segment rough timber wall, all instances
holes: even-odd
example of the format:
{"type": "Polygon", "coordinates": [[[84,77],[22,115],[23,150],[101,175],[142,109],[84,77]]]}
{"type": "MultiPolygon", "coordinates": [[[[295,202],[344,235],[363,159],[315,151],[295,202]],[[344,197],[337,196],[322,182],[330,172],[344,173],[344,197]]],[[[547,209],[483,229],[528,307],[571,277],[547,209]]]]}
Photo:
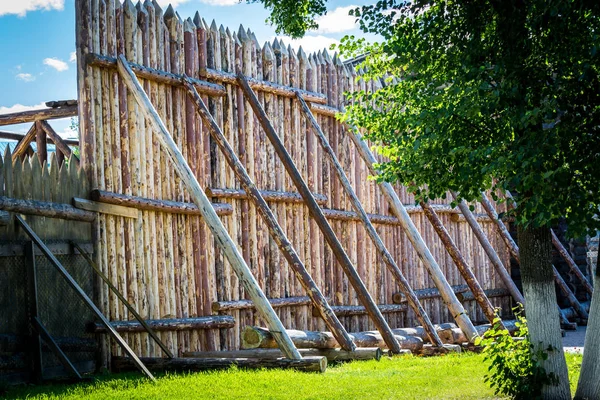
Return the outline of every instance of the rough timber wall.
{"type": "MultiPolygon", "coordinates": [[[[79,0],[78,5],[78,55],[82,161],[95,188],[139,197],[190,202],[168,159],[142,117],[132,96],[128,94],[115,69],[102,68],[88,64],[90,53],[113,57],[123,53],[130,62],[161,70],[202,79],[208,69],[231,73],[242,72],[249,77],[324,94],[330,107],[339,107],[344,101],[342,93],[360,88],[376,89],[376,83],[366,83],[326,51],[308,55],[277,41],[260,46],[252,32],[242,27],[234,31],[205,21],[199,14],[184,21],[170,8],[164,11],[154,2],[120,4],[111,0],[79,0]]],[[[96,226],[97,241],[96,256],[100,266],[145,318],[159,318],[210,315],[212,302],[245,299],[244,292],[232,270],[217,249],[207,228],[199,216],[141,210],[137,220],[101,215],[96,226]]],[[[216,189],[237,189],[241,188],[180,87],[141,79],[145,89],[203,187],[213,191],[213,201],[229,203],[234,211],[221,217],[266,294],[271,299],[306,296],[257,214],[254,206],[245,199],[232,196],[218,197],[216,189]]],[[[227,95],[219,97],[202,96],[259,189],[283,192],[296,192],[239,88],[231,83],[223,83],[227,95]]],[[[325,209],[353,211],[293,99],[261,90],[257,95],[311,190],[326,197],[325,209]]],[[[356,296],[302,202],[273,201],[269,204],[315,280],[333,305],[358,305],[356,296]]],[[[377,255],[361,223],[340,212],[330,222],[377,303],[390,305],[398,287],[377,255]]],[[[368,171],[340,123],[323,113],[316,116],[344,167],[368,213],[390,216],[380,189],[368,178],[368,171]]],[[[260,324],[251,308],[229,311],[236,319],[235,329],[161,333],[163,339],[174,350],[238,349],[240,329],[247,324],[260,324]]],[[[467,224],[450,218],[458,212],[447,207],[440,217],[486,289],[503,287],[467,224]]],[[[414,289],[435,287],[398,224],[381,223],[375,225],[414,289]]],[[[452,285],[465,284],[423,213],[413,206],[411,216],[452,285]]],[[[324,330],[323,320],[312,317],[310,306],[304,304],[276,309],[286,328],[324,330]]],[[[101,304],[112,320],[131,318],[120,304],[105,291],[100,294],[101,304]]],[[[452,320],[439,297],[422,301],[434,323],[452,320]]],[[[132,334],[127,338],[139,355],[161,355],[145,334],[132,334]]],[[[349,331],[374,329],[366,315],[340,316],[349,331]]],[[[385,313],[392,328],[417,324],[412,312],[385,313]]],[[[507,265],[508,256],[491,223],[483,218],[480,222],[507,265]]],[[[485,320],[473,301],[465,303],[473,321],[485,320]]],[[[412,196],[398,186],[399,197],[407,205],[415,204],[412,196]]],[[[508,297],[491,299],[494,304],[509,310],[508,297]]]]}

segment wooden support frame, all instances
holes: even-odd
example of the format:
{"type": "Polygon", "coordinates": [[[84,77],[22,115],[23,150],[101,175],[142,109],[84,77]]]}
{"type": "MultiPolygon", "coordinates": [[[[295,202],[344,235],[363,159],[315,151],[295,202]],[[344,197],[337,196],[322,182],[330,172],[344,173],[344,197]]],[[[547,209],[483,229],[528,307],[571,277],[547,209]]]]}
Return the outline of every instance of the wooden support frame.
{"type": "Polygon", "coordinates": [[[119,291],[110,281],[108,278],[100,269],[85,250],[80,247],[76,242],[70,240],[70,244],[83,256],[87,263],[91,266],[93,270],[107,285],[110,289],[131,313],[149,335],[159,346],[162,350],[169,358],[173,358],[173,355],[166,345],[162,341],[139,314],[135,309],[119,291]]]}
{"type": "Polygon", "coordinates": [[[26,154],[32,141],[35,140],[36,134],[36,126],[37,125],[33,124],[28,131],[17,144],[13,152],[12,157],[12,162],[14,163],[18,160],[24,155],[26,154]]]}
{"type": "Polygon", "coordinates": [[[67,142],[60,137],[49,124],[45,120],[40,122],[42,129],[48,137],[55,145],[56,147],[64,157],[69,160],[73,160],[79,167],[80,162],[77,156],[72,157],[72,152],[67,142]]]}
{"type": "MultiPolygon", "coordinates": [[[[260,190],[259,192],[265,201],[291,203],[303,203],[303,200],[299,193],[295,192],[287,192],[268,190],[260,190]]],[[[239,189],[217,188],[207,188],[205,191],[208,197],[217,198],[249,199],[249,197],[246,191],[239,189]]],[[[313,193],[314,197],[321,206],[327,204],[327,196],[321,194],[313,193]]]]}
{"type": "Polygon", "coordinates": [[[120,54],[117,64],[117,68],[123,81],[133,96],[156,134],[163,149],[170,157],[177,172],[189,193],[201,212],[206,223],[216,239],[217,243],[230,263],[247,292],[256,305],[258,311],[265,320],[281,348],[288,358],[301,361],[302,357],[287,334],[281,322],[271,306],[229,234],[213,208],[212,204],[202,189],[184,157],[174,141],[128,63],[124,56],[120,54]]]}
{"type": "MultiPolygon", "coordinates": [[[[492,206],[483,192],[482,195],[482,199],[485,198],[484,202],[488,201],[488,208],[485,205],[484,208],[497,227],[497,231],[515,259],[520,263],[520,258],[518,245],[513,240],[503,222],[499,220],[498,215],[487,211],[489,207],[492,212],[492,206]]],[[[554,277],[556,283],[567,299],[569,303],[583,319],[587,320],[589,317],[588,313],[577,299],[554,265],[552,265],[554,277]]],[[[457,199],[457,194],[453,192],[453,196],[457,199]]],[[[463,207],[469,211],[465,203],[463,207]]]]}
{"type": "Polygon", "coordinates": [[[335,256],[356,292],[358,297],[367,310],[370,317],[393,353],[399,353],[401,349],[390,328],[367,289],[354,266],[340,243],[308,186],[302,177],[267,116],[264,110],[243,74],[237,73],[237,79],[238,85],[254,111],[266,135],[270,141],[297,189],[303,198],[311,216],[317,224],[335,256]]]}
{"type": "Polygon", "coordinates": [[[50,334],[44,326],[37,316],[32,318],[32,323],[34,328],[43,339],[46,344],[59,360],[65,369],[72,375],[79,380],[83,379],[80,374],[75,367],[50,334]]]}
{"type": "Polygon", "coordinates": [[[150,380],[155,381],[154,377],[119,334],[113,329],[108,320],[88,296],[74,279],[50,251],[43,242],[24,220],[21,216],[17,215],[16,219],[20,226],[43,253],[46,257],[76,293],[84,302],[93,313],[99,318],[102,323],[108,330],[111,335],[123,349],[127,355],[133,359],[133,362],[150,380]]]}
{"type": "Polygon", "coordinates": [[[17,124],[44,120],[65,118],[79,115],[78,114],[78,106],[66,106],[66,107],[32,110],[0,115],[0,126],[17,124]]]}
{"type": "Polygon", "coordinates": [[[96,218],[97,213],[78,209],[68,204],[47,202],[34,200],[26,200],[18,199],[2,196],[0,196],[0,210],[29,215],[39,216],[84,222],[93,222],[96,218]]]}
{"type": "MultiPolygon", "coordinates": [[[[387,182],[382,182],[380,186],[385,197],[387,199],[391,209],[401,223],[401,226],[430,275],[455,320],[470,342],[479,336],[475,328],[469,318],[463,306],[458,300],[452,288],[445,278],[441,269],[414,224],[391,184],[387,182]]],[[[378,173],[374,166],[377,162],[373,154],[356,129],[350,128],[349,136],[372,174],[376,176],[378,173]]]]}
{"type": "MultiPolygon", "coordinates": [[[[365,229],[375,246],[384,263],[394,277],[401,290],[405,295],[418,320],[419,320],[428,334],[432,343],[438,346],[442,346],[443,344],[436,332],[431,321],[419,301],[401,270],[384,244],[381,238],[375,229],[354,190],[334,151],[330,145],[322,130],[305,101],[304,101],[299,92],[296,92],[296,99],[304,116],[316,136],[325,156],[330,163],[353,207],[357,213],[365,229]]],[[[460,305],[460,309],[455,310],[451,309],[453,315],[465,316],[460,318],[470,321],[460,303],[456,300],[457,305],[460,305]]],[[[469,329],[468,324],[465,324],[465,329],[469,329]]]]}
{"type": "Polygon", "coordinates": [[[246,193],[267,226],[270,234],[291,267],[294,271],[297,278],[312,301],[313,305],[319,312],[328,327],[344,349],[350,351],[354,350],[355,346],[351,338],[329,305],[326,299],[319,289],[283,230],[260,192],[248,174],[229,143],[192,84],[189,78],[184,78],[183,82],[189,97],[194,105],[197,113],[206,125],[211,136],[219,147],[227,162],[240,182],[246,193]]]}
{"type": "Polygon", "coordinates": [[[36,328],[34,324],[34,320],[38,315],[38,303],[37,276],[34,246],[34,241],[29,241],[23,246],[27,264],[28,300],[28,311],[30,327],[30,335],[29,346],[33,376],[35,382],[41,382],[43,377],[42,370],[42,352],[40,332],[36,328]]]}

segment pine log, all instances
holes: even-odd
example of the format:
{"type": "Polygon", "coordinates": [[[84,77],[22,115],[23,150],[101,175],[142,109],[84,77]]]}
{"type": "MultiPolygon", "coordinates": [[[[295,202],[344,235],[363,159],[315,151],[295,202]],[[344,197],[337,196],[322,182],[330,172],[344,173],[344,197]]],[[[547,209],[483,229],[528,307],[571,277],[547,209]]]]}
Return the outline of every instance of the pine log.
{"type": "Polygon", "coordinates": [[[282,349],[290,359],[301,360],[302,358],[285,331],[283,325],[271,306],[249,267],[238,250],[236,244],[229,235],[223,223],[218,217],[207,197],[200,186],[194,174],[170,133],[164,124],[128,63],[124,56],[120,55],[118,59],[118,71],[127,87],[133,95],[142,113],[146,117],[158,139],[162,148],[169,156],[178,175],[191,197],[199,208],[204,220],[215,237],[217,244],[236,273],[246,292],[255,303],[261,316],[267,323],[282,349]]]}
{"type": "MultiPolygon", "coordinates": [[[[192,203],[164,200],[159,200],[110,192],[97,189],[93,189],[90,193],[90,197],[92,200],[104,203],[118,205],[135,208],[141,210],[166,212],[174,214],[195,215],[201,215],[201,213],[196,205],[192,203]]],[[[212,203],[213,208],[218,216],[232,215],[233,209],[231,205],[227,203],[212,203]]]]}
{"type": "Polygon", "coordinates": [[[318,226],[353,288],[354,288],[360,301],[369,311],[369,315],[380,332],[384,334],[393,352],[400,351],[400,346],[396,343],[390,328],[377,306],[353,264],[335,234],[331,226],[327,221],[307,184],[299,171],[281,139],[275,130],[264,109],[243,75],[238,72],[237,79],[238,85],[242,90],[246,99],[248,100],[266,135],[273,146],[277,155],[282,162],[293,183],[303,198],[311,216],[318,226]]]}
{"type": "MultiPolygon", "coordinates": [[[[347,351],[339,348],[327,349],[298,349],[303,357],[319,356],[326,357],[328,362],[337,361],[366,360],[380,360],[383,352],[379,347],[372,348],[357,348],[353,351],[347,351]]],[[[201,358],[256,358],[260,359],[275,358],[279,358],[283,357],[283,353],[278,349],[271,349],[258,348],[235,351],[216,351],[194,352],[184,352],[182,357],[201,358]]]]}
{"type": "Polygon", "coordinates": [[[593,292],[593,288],[589,281],[583,274],[579,267],[575,262],[567,250],[560,241],[553,230],[551,229],[552,240],[553,244],[561,256],[565,261],[569,267],[570,271],[577,277],[584,287],[587,292],[591,296],[593,292]]]}
{"type": "MultiPolygon", "coordinates": [[[[488,215],[484,214],[477,214],[473,213],[473,217],[475,221],[480,222],[490,222],[492,221],[488,215]]],[[[453,214],[450,219],[454,222],[468,222],[467,216],[466,218],[464,214],[453,214]]]]}
{"type": "Polygon", "coordinates": [[[44,120],[55,119],[77,116],[78,114],[78,106],[66,106],[66,107],[31,110],[7,114],[0,114],[0,126],[32,122],[44,120]]]}
{"type": "MultiPolygon", "coordinates": [[[[183,86],[182,80],[183,76],[179,74],[176,74],[152,68],[134,63],[129,63],[130,69],[140,78],[177,87],[183,86]]],[[[200,93],[218,97],[226,95],[225,89],[222,85],[216,84],[201,80],[189,78],[200,93]]],[[[86,58],[88,65],[105,68],[117,68],[117,59],[110,57],[97,54],[88,54],[86,58]]]]}
{"type": "MultiPolygon", "coordinates": [[[[217,301],[212,303],[212,311],[216,313],[219,312],[223,312],[235,310],[250,309],[254,309],[254,303],[250,300],[236,300],[232,301],[217,301]]],[[[295,297],[273,299],[269,299],[272,308],[310,305],[311,301],[309,297],[305,296],[301,296],[295,297]]]]}
{"type": "MultiPolygon", "coordinates": [[[[287,330],[288,334],[297,348],[331,349],[340,347],[338,343],[330,332],[301,331],[302,330],[287,330]]],[[[246,326],[242,333],[241,349],[270,348],[276,348],[277,345],[269,331],[265,328],[250,326],[246,326]]],[[[365,332],[349,333],[358,347],[372,347],[387,348],[387,345],[378,331],[367,331],[365,332]]],[[[423,340],[418,337],[394,335],[396,340],[402,349],[409,349],[412,351],[417,351],[423,346],[423,340]]]]}
{"type": "MultiPolygon", "coordinates": [[[[461,330],[456,328],[451,328],[440,330],[439,334],[442,339],[444,343],[453,344],[461,344],[469,341],[461,330]]],[[[515,320],[507,320],[503,322],[504,326],[511,334],[515,333],[518,329],[515,320]]],[[[479,335],[481,336],[491,328],[492,324],[485,324],[483,325],[479,325],[475,327],[479,335]]]]}
{"type": "MultiPolygon", "coordinates": [[[[579,315],[577,311],[572,307],[568,307],[566,308],[561,310],[561,312],[564,317],[569,320],[573,320],[579,317],[579,315]]],[[[581,303],[582,308],[588,313],[589,313],[590,307],[590,301],[586,301],[581,303]]]]}
{"type": "Polygon", "coordinates": [[[12,157],[12,162],[14,163],[27,153],[30,148],[30,144],[35,139],[37,131],[36,130],[36,124],[33,124],[28,131],[23,137],[17,144],[13,152],[12,157]]]}
{"type": "Polygon", "coordinates": [[[442,346],[435,346],[428,344],[423,346],[423,347],[417,354],[427,357],[430,356],[434,356],[451,353],[461,353],[463,348],[459,345],[451,344],[445,344],[442,346]]]}
{"type": "Polygon", "coordinates": [[[55,108],[67,106],[75,106],[78,104],[78,100],[74,99],[69,99],[71,100],[63,100],[51,101],[45,102],[46,107],[53,108],[55,108]]]}
{"type": "MultiPolygon", "coordinates": [[[[182,331],[204,329],[213,329],[232,328],[235,324],[234,318],[230,316],[223,315],[219,316],[211,316],[175,319],[146,320],[146,322],[151,329],[155,331],[182,331]]],[[[146,332],[145,328],[137,321],[133,320],[131,321],[111,321],[111,324],[117,332],[146,332]]],[[[91,333],[107,333],[106,329],[102,324],[94,323],[87,328],[91,333]]]]}
{"type": "MultiPolygon", "coordinates": [[[[486,297],[491,298],[507,296],[511,295],[509,291],[505,288],[496,288],[494,289],[488,289],[484,290],[486,297]]],[[[462,302],[475,300],[475,297],[471,291],[466,291],[457,295],[457,298],[462,302]]]]}
{"type": "MultiPolygon", "coordinates": [[[[342,317],[358,315],[366,315],[367,311],[364,306],[356,305],[350,305],[346,306],[331,306],[332,309],[338,317],[342,317]]],[[[407,304],[382,304],[377,306],[382,313],[402,312],[406,312],[408,308],[407,304]]],[[[312,313],[313,317],[318,317],[319,315],[317,311],[314,308],[312,313]]]]}
{"type": "MultiPolygon", "coordinates": [[[[63,154],[65,158],[70,159],[72,154],[71,150],[67,142],[60,137],[49,124],[45,121],[41,121],[41,125],[42,129],[46,134],[52,143],[54,143],[57,149],[63,154]]],[[[74,156],[74,160],[79,167],[79,158],[76,156],[74,156]]]]}
{"type": "MultiPolygon", "coordinates": [[[[289,192],[266,190],[260,190],[260,193],[266,201],[274,202],[297,203],[303,203],[303,200],[300,194],[296,192],[289,192]]],[[[248,197],[247,193],[241,189],[207,188],[205,191],[208,197],[217,198],[247,199],[248,197]]],[[[319,204],[323,205],[327,204],[327,196],[315,193],[313,195],[319,204]]]]}
{"type": "MultiPolygon", "coordinates": [[[[325,372],[327,367],[327,357],[308,357],[294,360],[283,358],[270,359],[242,358],[157,358],[141,357],[142,362],[152,371],[174,371],[179,372],[212,370],[219,369],[228,369],[233,366],[243,369],[268,369],[272,368],[281,369],[290,369],[308,372],[325,372]]],[[[132,370],[135,368],[130,358],[122,357],[112,357],[112,367],[114,372],[119,372],[132,370]]]]}
{"type": "MultiPolygon", "coordinates": [[[[429,299],[442,297],[441,296],[437,288],[427,288],[425,289],[418,289],[414,291],[418,299],[429,299]]],[[[402,292],[395,292],[392,296],[392,300],[394,304],[398,304],[405,303],[407,300],[402,292]]],[[[469,287],[466,285],[453,285],[452,288],[454,292],[460,300],[458,294],[463,293],[469,291],[469,287]]]]}
{"type": "MultiPolygon", "coordinates": [[[[25,134],[12,132],[0,131],[0,139],[4,139],[20,141],[21,140],[27,135],[25,134]]],[[[60,139],[68,146],[77,146],[79,145],[79,141],[75,139],[60,139]]],[[[48,143],[52,144],[56,144],[52,139],[50,136],[48,139],[48,143]]]]}
{"type": "Polygon", "coordinates": [[[97,214],[93,212],[78,209],[68,204],[46,202],[34,200],[24,200],[0,196],[0,210],[8,211],[21,214],[64,219],[85,222],[91,222],[95,220],[97,214]]]}
{"type": "MultiPolygon", "coordinates": [[[[295,96],[295,91],[299,91],[302,97],[307,101],[323,104],[327,102],[327,97],[321,93],[311,92],[304,90],[300,90],[294,87],[249,77],[245,77],[249,85],[253,90],[278,95],[283,97],[292,98],[295,96]]],[[[235,74],[209,68],[204,68],[200,70],[200,75],[206,78],[224,83],[236,85],[238,83],[235,74]]]]}

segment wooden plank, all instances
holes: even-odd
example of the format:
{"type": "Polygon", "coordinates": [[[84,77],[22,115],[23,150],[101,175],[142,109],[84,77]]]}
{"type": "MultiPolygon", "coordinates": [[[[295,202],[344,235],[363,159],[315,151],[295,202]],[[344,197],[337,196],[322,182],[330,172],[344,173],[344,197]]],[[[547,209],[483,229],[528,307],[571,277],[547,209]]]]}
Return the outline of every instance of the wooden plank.
{"type": "Polygon", "coordinates": [[[262,316],[267,322],[282,349],[290,359],[298,359],[302,358],[287,335],[283,326],[259,286],[236,246],[223,225],[187,163],[161,119],[147,97],[125,58],[121,55],[118,59],[118,70],[128,88],[134,96],[144,115],[148,118],[157,134],[163,148],[171,157],[174,167],[184,183],[194,201],[201,212],[205,221],[216,238],[219,246],[229,261],[244,285],[247,292],[254,302],[262,316]]]}
{"type": "Polygon", "coordinates": [[[111,335],[132,359],[134,364],[138,368],[149,378],[154,382],[155,379],[148,369],[144,365],[119,334],[113,329],[108,320],[102,313],[79,285],[50,251],[41,240],[29,226],[20,216],[16,216],[17,221],[31,239],[44,254],[54,267],[63,277],[75,292],[84,302],[89,309],[99,318],[103,325],[107,328],[111,335]]]}
{"type": "Polygon", "coordinates": [[[78,116],[78,106],[66,106],[66,107],[31,110],[6,114],[0,114],[0,126],[17,124],[44,120],[57,119],[78,116]]]}
{"type": "Polygon", "coordinates": [[[327,221],[314,197],[299,172],[290,156],[255,95],[242,74],[238,72],[237,81],[258,118],[266,134],[297,189],[302,196],[312,217],[316,221],[324,236],[363,304],[369,309],[370,316],[389,344],[392,351],[400,351],[399,344],[394,345],[395,340],[389,326],[378,309],[375,302],[368,291],[351,261],[338,240],[333,230],[327,221]]]}
{"type": "Polygon", "coordinates": [[[326,322],[327,325],[345,350],[352,351],[355,347],[343,326],[331,310],[327,301],[311,277],[293,246],[282,229],[260,192],[252,181],[245,169],[224,136],[221,130],[210,114],[206,106],[190,82],[185,79],[184,83],[189,95],[192,99],[198,113],[207,125],[212,137],[220,148],[227,161],[237,177],[268,228],[271,235],[291,267],[294,271],[296,276],[311,299],[315,308],[319,310],[320,314],[326,322]]]}
{"type": "Polygon", "coordinates": [[[75,197],[73,200],[73,204],[76,208],[89,211],[94,212],[118,216],[121,216],[127,218],[137,219],[139,216],[139,210],[133,208],[99,202],[94,201],[75,197]]]}
{"type": "MultiPolygon", "coordinates": [[[[273,202],[303,203],[303,200],[300,194],[296,192],[290,192],[270,190],[260,190],[259,192],[266,201],[273,202]]],[[[208,197],[217,198],[247,199],[249,197],[245,190],[240,189],[220,188],[207,188],[205,191],[208,197]]],[[[324,194],[313,193],[314,197],[321,206],[327,204],[327,196],[323,195],[324,194]]]]}

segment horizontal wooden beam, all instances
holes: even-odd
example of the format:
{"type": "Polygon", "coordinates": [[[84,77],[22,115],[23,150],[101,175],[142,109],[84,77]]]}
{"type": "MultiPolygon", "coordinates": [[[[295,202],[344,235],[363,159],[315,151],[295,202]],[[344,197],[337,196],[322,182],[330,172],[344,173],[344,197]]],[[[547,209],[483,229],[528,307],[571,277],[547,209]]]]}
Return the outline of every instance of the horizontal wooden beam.
{"type": "MultiPolygon", "coordinates": [[[[243,369],[268,369],[272,368],[281,369],[290,369],[311,372],[317,372],[324,373],[327,367],[327,357],[308,357],[295,360],[283,358],[271,359],[241,358],[175,358],[171,359],[142,357],[141,360],[151,371],[175,371],[179,372],[198,371],[221,369],[228,369],[234,366],[243,369]]],[[[134,370],[135,366],[130,358],[124,357],[113,357],[111,366],[114,372],[118,372],[134,370]]]]}
{"type": "Polygon", "coordinates": [[[31,122],[53,119],[57,119],[78,116],[78,106],[66,106],[66,107],[31,110],[7,114],[0,114],[0,126],[31,122]]]}
{"type": "MultiPolygon", "coordinates": [[[[307,101],[317,103],[323,104],[327,102],[327,98],[324,94],[302,90],[296,88],[254,78],[250,77],[246,77],[247,82],[252,89],[256,91],[260,91],[290,98],[295,97],[295,92],[299,91],[301,96],[307,101]]],[[[223,71],[207,68],[200,69],[200,75],[206,79],[214,80],[223,83],[234,85],[238,85],[236,74],[230,73],[223,71]]]]}
{"type": "MultiPolygon", "coordinates": [[[[476,214],[474,213],[475,220],[478,222],[492,222],[491,218],[486,214],[476,214]]],[[[463,214],[455,214],[451,216],[451,220],[454,222],[467,222],[467,221],[463,214]]]]}
{"type": "MultiPolygon", "coordinates": [[[[366,315],[367,312],[364,306],[354,305],[344,305],[340,306],[330,306],[334,312],[338,317],[345,316],[366,315]]],[[[382,304],[377,306],[381,313],[406,312],[407,308],[407,304],[382,304]]],[[[312,317],[319,317],[319,314],[314,312],[317,311],[313,309],[312,317]]]]}
{"type": "MultiPolygon", "coordinates": [[[[95,339],[75,337],[64,337],[56,336],[53,338],[63,351],[68,352],[86,352],[91,353],[96,352],[99,348],[99,342],[95,339]]],[[[16,353],[30,350],[30,339],[28,335],[5,334],[0,334],[0,348],[2,352],[9,353],[16,353]]],[[[50,350],[44,342],[42,342],[42,350],[46,351],[50,350]]]]}
{"type": "MultiPolygon", "coordinates": [[[[511,296],[510,292],[505,288],[497,288],[491,289],[484,290],[485,295],[489,298],[501,297],[506,296],[511,296]]],[[[475,300],[474,294],[470,291],[466,291],[457,295],[457,298],[462,302],[475,300]]]]}
{"type": "MultiPolygon", "coordinates": [[[[26,243],[23,241],[3,242],[0,243],[0,257],[24,256],[24,247],[26,243]]],[[[63,242],[56,242],[46,243],[47,246],[54,255],[69,255],[78,254],[72,247],[70,243],[65,241],[63,242]]],[[[83,248],[88,253],[93,253],[93,243],[79,243],[79,246],[83,248]]],[[[35,246],[34,251],[34,255],[43,255],[43,253],[35,246]]]]}
{"type": "MultiPolygon", "coordinates": [[[[90,191],[90,198],[94,201],[134,208],[140,210],[164,212],[176,214],[195,215],[201,215],[197,206],[193,203],[180,202],[167,200],[159,200],[110,192],[97,189],[90,191]]],[[[213,208],[218,216],[233,215],[233,208],[230,204],[224,203],[213,203],[213,208]]]]}
{"type": "Polygon", "coordinates": [[[94,212],[118,216],[121,216],[127,218],[137,219],[139,216],[139,210],[134,208],[117,205],[98,202],[80,198],[73,198],[73,204],[76,208],[94,212]]]}
{"type": "Polygon", "coordinates": [[[67,100],[63,100],[53,101],[44,102],[46,106],[52,108],[60,107],[77,105],[77,100],[75,99],[71,99],[67,100]]]}
{"type": "Polygon", "coordinates": [[[4,226],[8,225],[11,221],[11,217],[9,212],[5,211],[0,211],[0,226],[4,226]]]}
{"type": "MultiPolygon", "coordinates": [[[[361,220],[358,214],[353,211],[349,211],[330,209],[322,209],[323,213],[329,220],[352,221],[359,221],[361,220]]],[[[397,217],[388,215],[374,214],[367,214],[371,223],[385,225],[401,225],[401,224],[397,217]]],[[[435,205],[436,211],[450,213],[454,214],[456,211],[449,206],[443,205],[435,205]]],[[[406,209],[409,214],[423,213],[423,209],[419,206],[407,206],[406,209]]]]}
{"type": "MultiPolygon", "coordinates": [[[[427,288],[425,289],[418,289],[414,290],[416,297],[421,300],[426,299],[438,298],[442,296],[437,288],[427,288]]],[[[394,304],[401,304],[407,301],[403,293],[401,292],[395,292],[392,296],[392,300],[394,304]]],[[[466,285],[453,285],[452,288],[455,294],[463,293],[468,291],[469,287],[466,285]]]]}
{"type": "MultiPolygon", "coordinates": [[[[335,361],[370,360],[375,360],[379,361],[383,355],[383,351],[377,347],[371,348],[358,348],[353,351],[347,351],[339,348],[329,349],[298,349],[303,357],[319,356],[326,357],[328,362],[335,361]]],[[[274,359],[284,357],[283,353],[278,349],[268,349],[259,348],[233,351],[207,351],[193,352],[189,351],[183,353],[183,357],[190,358],[245,358],[274,359]]]]}
{"type": "MultiPolygon", "coordinates": [[[[3,139],[19,141],[23,139],[26,135],[21,133],[2,131],[0,131],[0,139],[3,139]]],[[[63,142],[69,146],[79,146],[79,141],[74,139],[62,139],[63,142]]],[[[55,144],[53,139],[50,136],[48,139],[48,143],[53,144],[55,144]]]]}
{"type": "Polygon", "coordinates": [[[333,107],[323,104],[318,104],[312,103],[308,105],[313,113],[322,115],[330,117],[336,117],[341,111],[337,108],[333,107]]]}
{"type": "Polygon", "coordinates": [[[0,210],[8,211],[21,214],[71,220],[83,222],[91,222],[95,220],[97,214],[93,212],[78,209],[68,204],[47,202],[43,201],[18,199],[0,196],[0,210]]]}
{"type": "MultiPolygon", "coordinates": [[[[297,203],[303,203],[303,199],[299,193],[295,192],[274,191],[268,190],[261,190],[260,193],[266,201],[274,202],[297,203]]],[[[248,197],[246,192],[241,189],[217,188],[207,188],[205,191],[208,197],[219,198],[247,199],[248,197]]],[[[327,196],[315,193],[314,196],[317,201],[320,205],[325,205],[327,202],[327,196]]]]}
{"type": "MultiPolygon", "coordinates": [[[[213,329],[232,328],[235,324],[234,318],[230,316],[223,315],[219,316],[208,316],[188,318],[172,319],[146,320],[147,325],[154,331],[183,331],[207,329],[213,329]]],[[[145,328],[137,321],[133,320],[131,321],[111,321],[110,324],[117,332],[146,332],[145,328]]],[[[94,323],[87,327],[89,331],[93,333],[107,333],[106,327],[99,323],[94,323]]]]}
{"type": "MultiPolygon", "coordinates": [[[[212,312],[222,312],[234,310],[249,309],[254,309],[254,303],[250,300],[237,300],[233,301],[218,301],[212,303],[212,312]]],[[[304,306],[312,304],[310,298],[306,296],[301,296],[299,297],[294,297],[273,299],[269,299],[269,302],[273,308],[295,306],[304,306]]]]}
{"type": "MultiPolygon", "coordinates": [[[[160,70],[129,62],[129,66],[136,76],[140,78],[174,86],[183,86],[182,80],[185,76],[160,70]]],[[[226,89],[221,85],[201,80],[190,78],[198,92],[208,95],[220,97],[226,95],[226,89]]],[[[86,62],[88,66],[117,69],[117,59],[112,57],[104,56],[97,54],[91,53],[86,56],[86,62]]]]}

